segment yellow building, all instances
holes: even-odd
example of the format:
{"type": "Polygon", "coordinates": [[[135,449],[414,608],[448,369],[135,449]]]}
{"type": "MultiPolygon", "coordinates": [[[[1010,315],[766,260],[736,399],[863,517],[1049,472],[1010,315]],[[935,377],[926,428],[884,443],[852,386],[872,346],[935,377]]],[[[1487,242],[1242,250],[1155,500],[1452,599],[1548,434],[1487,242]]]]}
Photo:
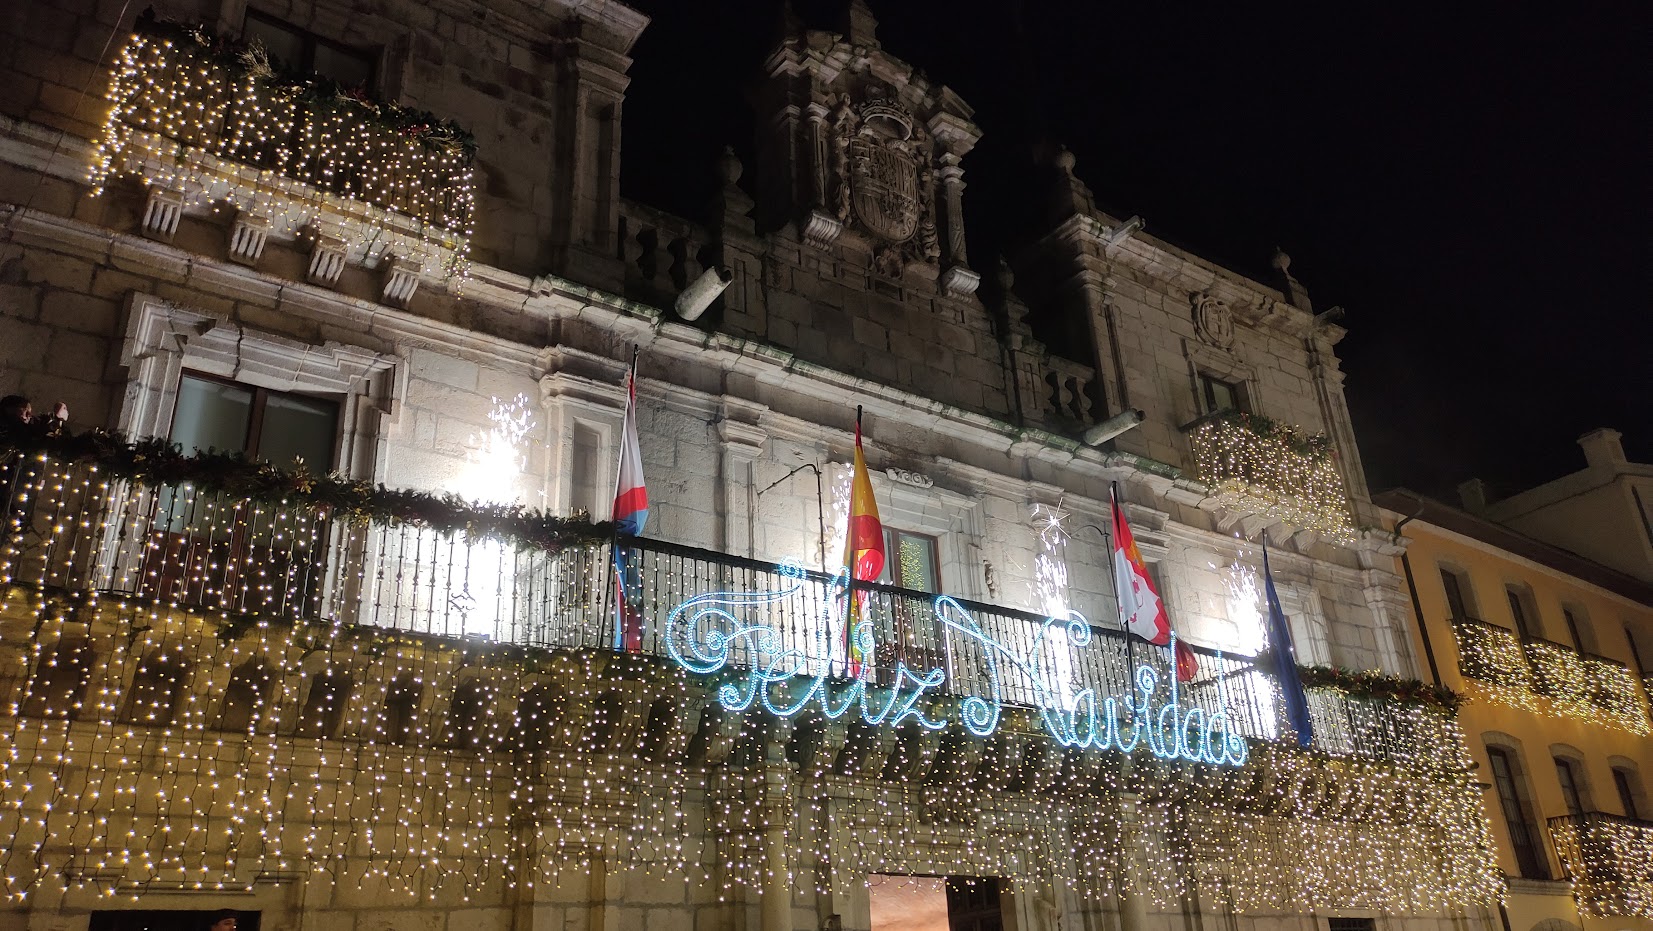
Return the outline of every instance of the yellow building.
{"type": "Polygon", "coordinates": [[[1653,928],[1653,808],[1645,789],[1653,773],[1646,666],[1653,658],[1653,586],[1457,508],[1399,489],[1377,497],[1398,534],[1411,540],[1401,561],[1420,623],[1413,635],[1424,673],[1467,697],[1459,719],[1481,774],[1487,813],[1508,883],[1507,924],[1509,931],[1653,928]]]}

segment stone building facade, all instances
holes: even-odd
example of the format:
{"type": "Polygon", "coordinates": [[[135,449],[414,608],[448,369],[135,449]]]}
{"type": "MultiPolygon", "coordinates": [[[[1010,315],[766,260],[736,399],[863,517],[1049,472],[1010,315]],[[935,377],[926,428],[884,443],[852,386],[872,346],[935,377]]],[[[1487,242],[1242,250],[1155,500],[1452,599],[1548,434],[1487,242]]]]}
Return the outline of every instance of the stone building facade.
{"type": "Polygon", "coordinates": [[[374,485],[604,517],[634,349],[651,516],[646,539],[597,541],[466,532],[504,512],[479,506],[441,532],[432,497],[347,509],[307,478],[259,478],[259,491],[199,472],[156,473],[139,454],[56,449],[9,455],[4,607],[3,927],[80,930],[137,910],[244,909],[268,928],[873,928],[879,877],[944,877],[1003,928],[1278,927],[1331,917],[1423,929],[1485,924],[1499,895],[1462,739],[1450,715],[1399,688],[1312,677],[1313,746],[1285,742],[1274,682],[1250,660],[1264,645],[1259,543],[1265,538],[1301,662],[1415,677],[1393,541],[1376,524],[1342,396],[1336,340],[1281,256],[1278,287],[1250,280],[1152,238],[1098,209],[1066,153],[1051,162],[1046,233],[985,275],[965,252],[963,162],[979,133],[963,100],[880,47],[871,11],[855,0],[839,33],[791,26],[761,67],[759,155],[750,181],[733,155],[717,160],[718,197],[706,217],[674,217],[618,197],[626,58],[646,19],[618,3],[159,3],[155,22],[122,4],[25,2],[6,8],[0,101],[0,390],[69,403],[72,425],[246,454],[374,485]],[[1145,723],[1167,700],[1166,652],[1119,636],[1106,536],[1115,487],[1180,633],[1201,655],[1170,732],[1145,723]],[[858,406],[891,555],[886,584],[834,589],[858,406]],[[854,601],[876,624],[869,662],[851,670],[831,605],[854,601]],[[689,300],[710,277],[730,283],[708,306],[689,300]]]}

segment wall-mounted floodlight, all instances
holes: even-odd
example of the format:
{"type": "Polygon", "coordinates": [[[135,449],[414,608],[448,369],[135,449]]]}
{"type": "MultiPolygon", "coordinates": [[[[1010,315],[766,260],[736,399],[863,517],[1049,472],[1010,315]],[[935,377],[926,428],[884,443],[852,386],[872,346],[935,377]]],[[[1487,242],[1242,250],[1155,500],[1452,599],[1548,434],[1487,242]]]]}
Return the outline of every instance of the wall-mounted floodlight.
{"type": "Polygon", "coordinates": [[[1144,420],[1143,411],[1134,409],[1124,411],[1088,429],[1082,437],[1084,444],[1095,446],[1114,438],[1141,424],[1144,420]]]}
{"type": "Polygon", "coordinates": [[[1104,237],[1107,246],[1117,246],[1131,236],[1145,227],[1145,220],[1140,216],[1133,216],[1123,223],[1109,230],[1104,237]]]}
{"type": "Polygon", "coordinates": [[[715,299],[729,286],[733,279],[733,271],[729,266],[717,265],[708,268],[677,297],[674,306],[677,315],[683,320],[692,322],[698,319],[715,299]]]}

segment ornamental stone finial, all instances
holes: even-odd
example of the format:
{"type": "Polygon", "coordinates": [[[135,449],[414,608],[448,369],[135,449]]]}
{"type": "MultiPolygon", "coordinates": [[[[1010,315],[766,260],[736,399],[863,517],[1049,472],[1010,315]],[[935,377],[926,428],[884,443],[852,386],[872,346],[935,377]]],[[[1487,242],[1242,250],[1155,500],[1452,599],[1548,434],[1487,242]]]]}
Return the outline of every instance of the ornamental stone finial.
{"type": "Polygon", "coordinates": [[[1271,266],[1275,269],[1283,273],[1289,274],[1289,270],[1291,262],[1291,257],[1277,246],[1272,257],[1271,266]]]}
{"type": "Polygon", "coordinates": [[[1064,145],[1058,147],[1058,150],[1054,158],[1055,165],[1067,176],[1072,176],[1076,165],[1076,158],[1073,152],[1064,145]]]}
{"type": "Polygon", "coordinates": [[[742,176],[744,169],[743,163],[736,154],[732,145],[725,145],[718,161],[718,176],[725,187],[736,185],[742,176]]]}

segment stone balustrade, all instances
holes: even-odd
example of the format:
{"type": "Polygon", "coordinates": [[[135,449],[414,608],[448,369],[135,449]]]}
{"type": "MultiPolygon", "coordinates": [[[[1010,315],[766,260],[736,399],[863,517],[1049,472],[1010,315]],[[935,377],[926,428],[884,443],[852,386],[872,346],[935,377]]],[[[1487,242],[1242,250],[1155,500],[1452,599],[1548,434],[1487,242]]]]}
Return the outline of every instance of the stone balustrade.
{"type": "Polygon", "coordinates": [[[229,203],[247,220],[232,234],[231,253],[249,264],[257,261],[264,234],[339,240],[349,260],[375,262],[389,255],[417,263],[429,274],[463,272],[472,227],[474,146],[461,130],[437,118],[380,101],[321,79],[280,76],[251,49],[231,49],[198,29],[144,20],[120,54],[109,92],[111,107],[90,173],[97,189],[121,177],[136,177],[150,188],[149,214],[167,222],[145,222],[146,234],[170,240],[180,211],[229,203]],[[259,234],[257,250],[241,246],[252,226],[259,234]]]}
{"type": "Polygon", "coordinates": [[[1221,506],[1237,517],[1256,515],[1269,523],[1280,523],[1334,540],[1351,540],[1354,531],[1348,498],[1333,450],[1324,437],[1256,415],[1239,412],[1228,412],[1197,421],[1186,428],[1198,478],[1207,485],[1221,506]]]}

